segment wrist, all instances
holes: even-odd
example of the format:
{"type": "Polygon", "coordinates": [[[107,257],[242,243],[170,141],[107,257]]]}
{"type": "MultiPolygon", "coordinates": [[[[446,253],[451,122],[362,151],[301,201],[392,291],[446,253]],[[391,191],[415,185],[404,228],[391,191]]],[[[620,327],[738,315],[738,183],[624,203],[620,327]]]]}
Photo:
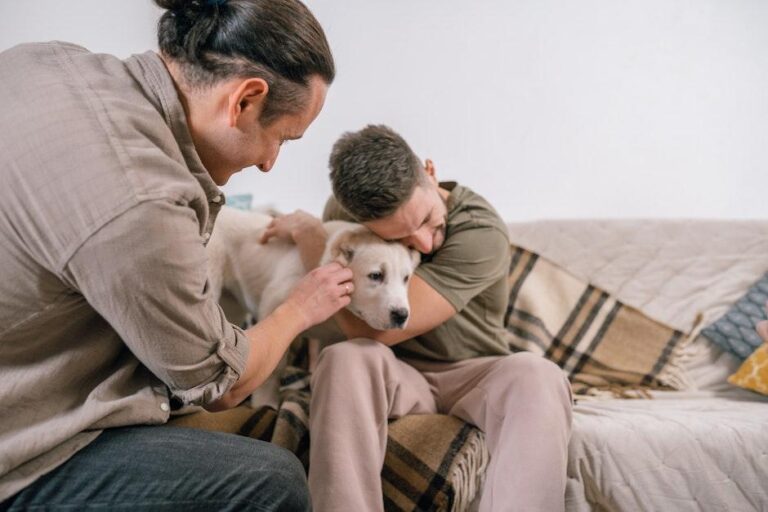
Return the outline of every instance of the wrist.
{"type": "Polygon", "coordinates": [[[280,323],[280,325],[291,330],[292,340],[302,332],[312,327],[310,320],[301,306],[289,298],[275,309],[271,315],[280,323]]]}
{"type": "Polygon", "coordinates": [[[321,222],[318,220],[315,222],[306,222],[299,226],[298,226],[291,231],[291,235],[295,243],[299,243],[300,240],[313,239],[315,240],[320,238],[325,239],[326,235],[325,230],[321,222]]]}

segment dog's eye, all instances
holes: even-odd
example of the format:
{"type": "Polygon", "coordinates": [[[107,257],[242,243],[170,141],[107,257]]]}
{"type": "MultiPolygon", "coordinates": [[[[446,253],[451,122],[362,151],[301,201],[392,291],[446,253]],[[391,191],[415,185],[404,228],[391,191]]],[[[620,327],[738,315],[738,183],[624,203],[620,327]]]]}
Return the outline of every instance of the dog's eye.
{"type": "Polygon", "coordinates": [[[404,283],[408,283],[409,279],[410,276],[405,276],[403,281],[404,283]]]}
{"type": "Polygon", "coordinates": [[[384,276],[382,272],[370,272],[367,277],[372,280],[375,281],[379,282],[383,281],[384,276]]]}

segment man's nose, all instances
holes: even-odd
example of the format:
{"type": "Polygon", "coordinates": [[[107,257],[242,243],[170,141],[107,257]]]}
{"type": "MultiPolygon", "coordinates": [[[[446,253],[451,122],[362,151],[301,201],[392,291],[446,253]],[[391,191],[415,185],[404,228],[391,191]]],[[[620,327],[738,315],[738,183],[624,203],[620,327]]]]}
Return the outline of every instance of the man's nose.
{"type": "Polygon", "coordinates": [[[272,157],[265,159],[262,163],[257,166],[261,171],[266,173],[270,171],[274,165],[276,161],[280,151],[280,147],[278,146],[274,153],[272,157]]]}
{"type": "Polygon", "coordinates": [[[410,243],[410,247],[418,251],[423,254],[429,254],[432,249],[433,241],[431,233],[425,229],[421,229],[414,233],[411,237],[410,243]]]}

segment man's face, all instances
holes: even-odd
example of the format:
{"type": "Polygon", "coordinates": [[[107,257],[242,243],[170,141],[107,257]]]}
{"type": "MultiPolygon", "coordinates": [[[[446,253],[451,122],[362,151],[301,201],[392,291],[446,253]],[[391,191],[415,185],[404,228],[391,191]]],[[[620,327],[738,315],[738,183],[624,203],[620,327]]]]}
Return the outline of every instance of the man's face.
{"type": "Polygon", "coordinates": [[[433,176],[429,176],[428,182],[417,186],[409,199],[389,217],[363,223],[373,232],[385,240],[398,241],[410,248],[414,249],[423,254],[431,254],[442,246],[445,239],[445,234],[447,210],[445,200],[433,176]]]}
{"type": "Polygon", "coordinates": [[[224,185],[232,175],[249,166],[254,166],[263,172],[269,172],[275,163],[282,145],[286,142],[300,138],[322,109],[327,91],[327,84],[319,77],[315,76],[310,79],[305,107],[299,113],[282,115],[266,126],[262,125],[259,118],[265,102],[252,95],[239,100],[239,110],[235,118],[223,103],[218,110],[217,121],[209,123],[199,123],[196,130],[192,130],[196,148],[202,162],[217,185],[224,185]]]}

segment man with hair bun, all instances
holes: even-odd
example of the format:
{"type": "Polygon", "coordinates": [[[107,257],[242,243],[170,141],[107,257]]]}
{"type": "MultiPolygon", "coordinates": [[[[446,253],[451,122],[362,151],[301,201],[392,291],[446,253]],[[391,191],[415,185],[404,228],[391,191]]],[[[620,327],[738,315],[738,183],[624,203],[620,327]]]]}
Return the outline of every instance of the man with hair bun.
{"type": "Polygon", "coordinates": [[[348,304],[351,272],[335,263],[312,271],[275,312],[245,332],[227,322],[208,287],[205,248],[224,198],[218,187],[243,168],[253,166],[266,173],[273,167],[282,143],[299,138],[319,114],[336,70],[322,27],[299,0],[155,0],[164,11],[158,25],[159,53],[149,52],[122,60],[66,43],[21,44],[0,54],[0,418],[0,510],[81,510],[89,508],[147,510],[310,510],[304,469],[292,453],[246,437],[188,429],[148,427],[166,423],[173,408],[192,403],[215,411],[236,406],[267,378],[295,336],[348,304]]]}

